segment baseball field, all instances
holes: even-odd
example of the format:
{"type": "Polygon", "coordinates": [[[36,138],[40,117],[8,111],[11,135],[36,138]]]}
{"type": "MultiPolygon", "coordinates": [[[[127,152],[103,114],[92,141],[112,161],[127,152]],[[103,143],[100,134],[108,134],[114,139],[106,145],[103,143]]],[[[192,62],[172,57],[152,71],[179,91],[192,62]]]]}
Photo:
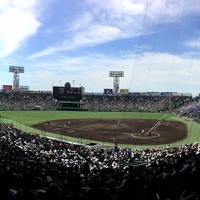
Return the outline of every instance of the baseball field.
{"type": "Polygon", "coordinates": [[[1,122],[7,123],[11,123],[16,127],[25,131],[40,134],[46,137],[51,137],[72,142],[76,142],[84,144],[93,144],[101,146],[114,145],[118,145],[124,147],[140,147],[151,148],[170,145],[171,146],[179,146],[182,144],[194,143],[200,141],[200,125],[192,120],[184,118],[167,113],[154,113],[146,112],[148,113],[137,112],[100,112],[78,111],[0,111],[1,122]]]}

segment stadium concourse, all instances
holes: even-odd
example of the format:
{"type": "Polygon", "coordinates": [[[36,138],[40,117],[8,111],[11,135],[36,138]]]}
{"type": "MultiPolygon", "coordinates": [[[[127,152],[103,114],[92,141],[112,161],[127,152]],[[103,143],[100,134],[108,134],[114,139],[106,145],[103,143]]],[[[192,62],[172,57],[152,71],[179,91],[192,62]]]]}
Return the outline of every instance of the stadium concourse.
{"type": "MultiPolygon", "coordinates": [[[[0,122],[0,199],[9,199],[22,200],[26,199],[47,200],[58,200],[79,199],[86,200],[97,199],[120,200],[125,199],[152,200],[157,199],[164,200],[168,199],[173,200],[200,199],[200,143],[189,144],[185,144],[178,147],[142,148],[122,148],[115,146],[108,148],[89,148],[86,146],[65,142],[61,140],[56,140],[32,133],[27,133],[14,127],[10,124],[0,122]]],[[[170,105],[168,97],[112,97],[90,95],[92,96],[84,96],[82,105],[84,109],[93,110],[103,110],[134,111],[138,110],[147,112],[168,110],[177,114],[187,116],[199,121],[199,112],[200,98],[176,97],[170,99],[170,105]]],[[[0,107],[4,110],[33,110],[38,105],[42,109],[56,109],[56,103],[51,94],[40,93],[36,94],[30,93],[11,93],[0,92],[0,107]]]]}

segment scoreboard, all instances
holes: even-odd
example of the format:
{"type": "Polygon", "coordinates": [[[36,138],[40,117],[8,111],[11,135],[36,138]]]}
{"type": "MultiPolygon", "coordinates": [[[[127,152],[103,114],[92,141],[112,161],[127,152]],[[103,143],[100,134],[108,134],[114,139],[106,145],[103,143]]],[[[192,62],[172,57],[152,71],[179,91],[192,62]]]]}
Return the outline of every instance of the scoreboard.
{"type": "Polygon", "coordinates": [[[113,90],[111,89],[104,89],[104,94],[107,95],[112,95],[113,94],[113,90]]]}
{"type": "Polygon", "coordinates": [[[53,86],[53,97],[59,101],[80,101],[82,98],[82,88],[80,87],[65,87],[57,86],[53,86]]]}

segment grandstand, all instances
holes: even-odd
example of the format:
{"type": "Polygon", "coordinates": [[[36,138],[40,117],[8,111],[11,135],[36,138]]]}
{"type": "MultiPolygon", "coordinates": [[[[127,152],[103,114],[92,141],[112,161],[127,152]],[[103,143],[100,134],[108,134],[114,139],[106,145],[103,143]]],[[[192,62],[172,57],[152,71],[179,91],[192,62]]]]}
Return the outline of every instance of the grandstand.
{"type": "Polygon", "coordinates": [[[178,147],[152,148],[154,149],[132,148],[118,148],[117,146],[102,148],[96,148],[68,142],[69,141],[56,140],[45,136],[19,130],[12,125],[3,123],[1,118],[0,129],[0,156],[2,161],[0,169],[1,183],[0,198],[9,194],[20,200],[25,196],[29,199],[33,196],[38,199],[45,200],[52,199],[48,196],[51,194],[52,185],[56,185],[59,193],[64,199],[68,199],[72,195],[75,182],[80,195],[85,199],[87,199],[91,189],[93,188],[92,181],[95,177],[99,179],[98,188],[101,189],[105,198],[113,200],[122,198],[125,189],[129,196],[133,191],[136,199],[154,199],[158,196],[162,199],[175,199],[179,198],[183,195],[191,196],[198,199],[200,194],[198,181],[199,177],[199,153],[200,143],[189,144],[185,144],[178,147]],[[27,190],[32,192],[27,194],[27,190]]]}
{"type": "MultiPolygon", "coordinates": [[[[1,183],[0,197],[9,195],[21,200],[27,195],[25,191],[30,191],[28,198],[32,196],[36,199],[43,200],[50,200],[50,194],[52,194],[52,188],[55,184],[62,199],[70,199],[73,194],[75,183],[80,195],[84,200],[88,199],[93,188],[92,181],[95,177],[100,181],[98,186],[101,191],[102,198],[114,200],[121,200],[125,189],[127,194],[134,192],[136,199],[155,199],[158,197],[161,199],[177,199],[184,195],[191,196],[197,199],[200,197],[198,180],[199,178],[199,153],[200,143],[184,144],[177,147],[146,148],[134,147],[130,148],[120,147],[117,141],[112,145],[97,145],[91,142],[84,146],[82,142],[72,143],[70,140],[56,139],[49,137],[45,129],[39,134],[22,130],[7,122],[1,114],[0,131],[0,156],[2,161],[0,169],[1,183]],[[130,191],[126,187],[130,186],[130,191]]],[[[124,95],[89,94],[85,93],[82,96],[80,107],[89,112],[124,112],[157,113],[167,112],[199,121],[199,108],[200,98],[186,95],[162,95],[165,93],[147,94],[132,93],[124,95]]],[[[41,92],[22,91],[24,92],[0,91],[0,107],[2,111],[29,111],[34,110],[37,106],[44,112],[49,110],[57,112],[58,104],[52,93],[40,91],[41,92]]]]}

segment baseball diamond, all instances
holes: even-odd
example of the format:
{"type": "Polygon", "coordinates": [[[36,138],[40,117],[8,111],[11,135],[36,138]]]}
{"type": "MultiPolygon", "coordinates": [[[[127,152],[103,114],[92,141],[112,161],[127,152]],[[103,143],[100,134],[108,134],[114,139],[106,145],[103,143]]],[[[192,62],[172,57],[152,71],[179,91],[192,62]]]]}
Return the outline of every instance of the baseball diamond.
{"type": "Polygon", "coordinates": [[[34,125],[32,127],[43,131],[45,126],[45,131],[57,134],[61,134],[61,132],[63,136],[68,136],[76,138],[87,139],[92,141],[103,142],[107,142],[117,144],[144,145],[157,145],[173,143],[185,139],[187,136],[187,128],[185,124],[181,122],[175,121],[154,120],[150,119],[122,119],[118,118],[112,119],[95,119],[90,118],[86,119],[66,119],[50,121],[34,125]]]}

